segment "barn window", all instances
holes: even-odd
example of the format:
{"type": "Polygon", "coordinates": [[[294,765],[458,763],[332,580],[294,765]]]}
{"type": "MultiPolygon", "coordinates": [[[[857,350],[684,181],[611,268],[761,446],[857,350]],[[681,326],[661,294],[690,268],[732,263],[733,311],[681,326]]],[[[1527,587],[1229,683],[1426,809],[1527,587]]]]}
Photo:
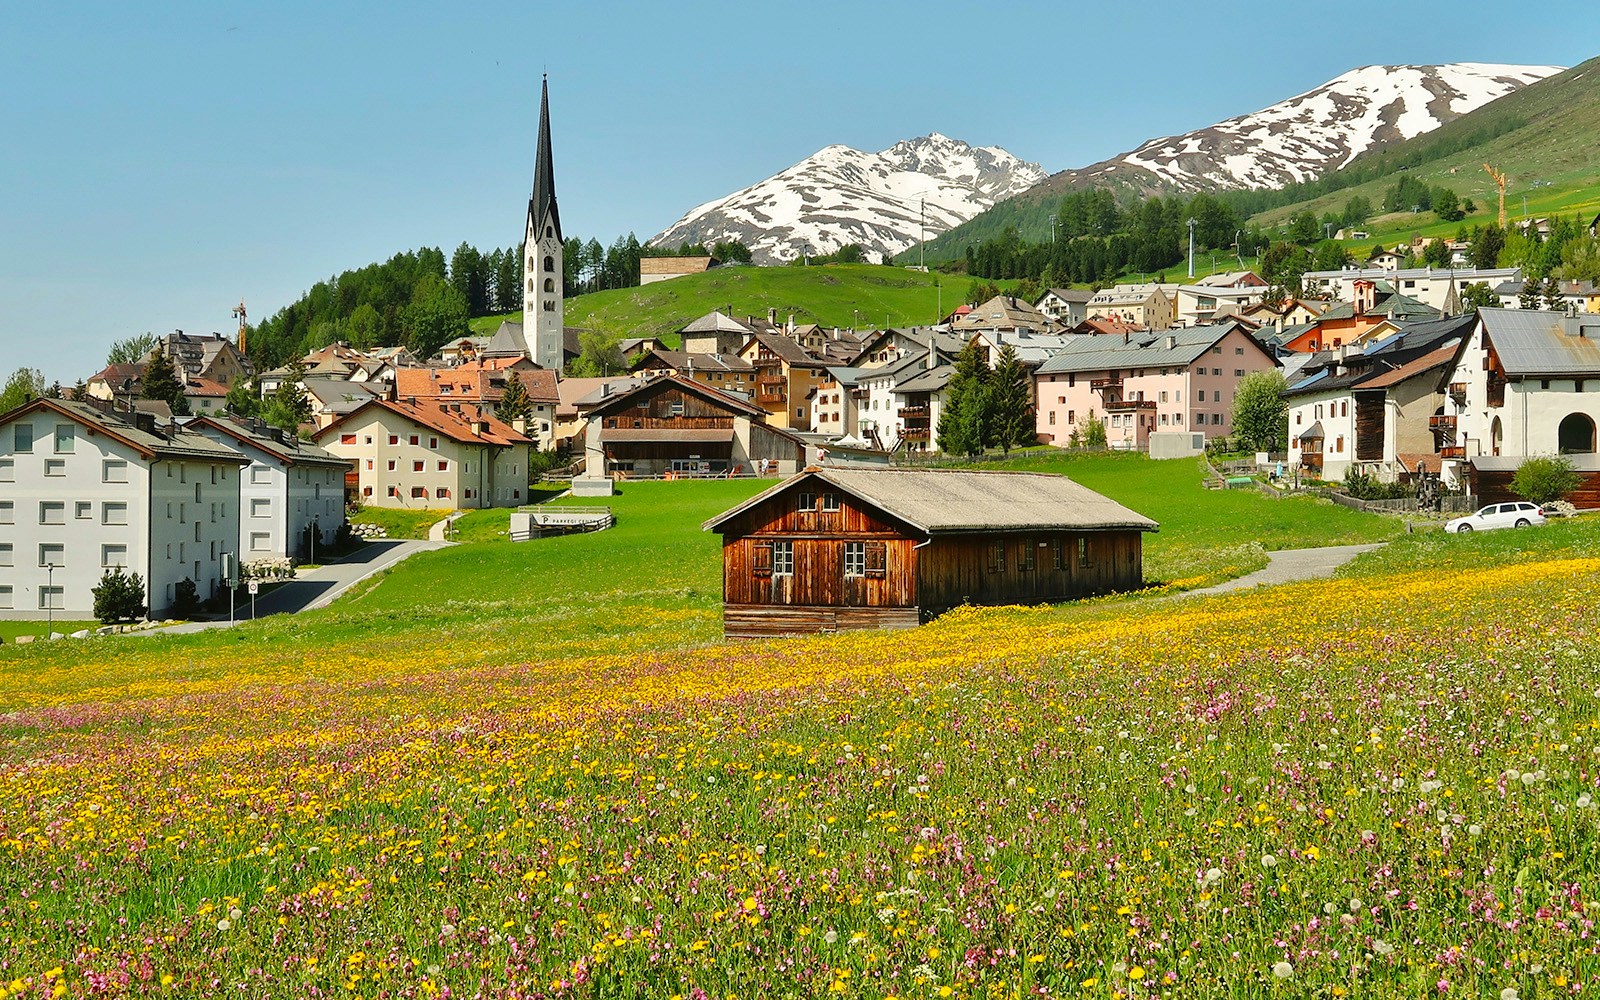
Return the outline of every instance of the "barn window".
{"type": "Polygon", "coordinates": [[[864,542],[845,542],[843,552],[843,573],[846,578],[861,577],[865,576],[866,560],[864,542]]]}
{"type": "Polygon", "coordinates": [[[886,542],[867,542],[865,546],[865,575],[869,578],[883,578],[886,574],[886,542]]]}
{"type": "Polygon", "coordinates": [[[1060,539],[1054,539],[1051,544],[1053,560],[1053,567],[1055,571],[1062,571],[1067,569],[1065,550],[1064,542],[1060,539]]]}
{"type": "Polygon", "coordinates": [[[789,541],[777,541],[772,544],[772,576],[792,576],[794,572],[794,564],[793,543],[789,541]]]}
{"type": "Polygon", "coordinates": [[[684,414],[684,402],[680,399],[668,401],[667,411],[668,417],[682,417],[684,414]]]}
{"type": "Polygon", "coordinates": [[[1080,567],[1087,568],[1093,565],[1087,537],[1080,536],[1078,539],[1078,558],[1080,567]]]}
{"type": "Polygon", "coordinates": [[[821,499],[821,509],[825,512],[838,512],[841,508],[839,495],[834,493],[824,493],[821,499]]]}
{"type": "Polygon", "coordinates": [[[1003,541],[998,541],[991,544],[989,548],[988,571],[992,573],[1004,573],[1006,565],[1005,545],[1003,541]]]}
{"type": "Polygon", "coordinates": [[[816,508],[816,494],[808,492],[801,492],[797,497],[796,510],[802,512],[814,511],[816,508]]]}
{"type": "Polygon", "coordinates": [[[773,547],[771,542],[762,541],[754,543],[752,550],[752,573],[758,577],[767,577],[772,575],[773,547]]]}
{"type": "Polygon", "coordinates": [[[1022,572],[1032,572],[1035,568],[1035,544],[1030,540],[1024,540],[1020,546],[1018,556],[1018,569],[1022,572]]]}

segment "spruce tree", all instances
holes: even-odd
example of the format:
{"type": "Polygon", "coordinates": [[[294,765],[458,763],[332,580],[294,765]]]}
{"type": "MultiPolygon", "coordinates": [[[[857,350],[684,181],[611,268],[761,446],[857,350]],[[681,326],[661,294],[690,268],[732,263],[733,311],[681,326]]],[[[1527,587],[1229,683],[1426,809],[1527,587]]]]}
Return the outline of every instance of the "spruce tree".
{"type": "Polygon", "coordinates": [[[1014,346],[1005,343],[1001,349],[992,377],[993,421],[995,442],[1007,455],[1011,447],[1027,446],[1038,442],[1031,379],[1027,370],[1018,357],[1014,346]]]}
{"type": "Polygon", "coordinates": [[[495,405],[495,414],[498,419],[508,424],[518,419],[526,420],[532,417],[534,410],[534,404],[520,378],[514,373],[508,372],[504,394],[495,405]]]}
{"type": "Polygon", "coordinates": [[[975,339],[969,341],[957,357],[946,392],[946,403],[940,419],[937,433],[939,450],[947,454],[958,454],[972,457],[981,453],[987,444],[995,440],[992,416],[993,407],[990,390],[991,374],[985,363],[981,347],[975,339]]]}
{"type": "Polygon", "coordinates": [[[125,573],[122,567],[112,567],[105,571],[99,584],[91,589],[93,597],[93,612],[97,620],[107,625],[136,619],[145,615],[144,588],[142,579],[138,573],[125,573]]]}
{"type": "Polygon", "coordinates": [[[157,350],[152,350],[141,375],[141,397],[145,399],[166,401],[174,415],[189,415],[189,409],[182,380],[173,361],[157,350]]]}

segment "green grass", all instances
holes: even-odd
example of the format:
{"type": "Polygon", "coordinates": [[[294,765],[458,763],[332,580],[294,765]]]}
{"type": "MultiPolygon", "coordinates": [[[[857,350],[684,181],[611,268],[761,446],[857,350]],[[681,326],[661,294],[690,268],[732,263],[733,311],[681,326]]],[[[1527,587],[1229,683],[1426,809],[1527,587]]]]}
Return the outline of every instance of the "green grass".
{"type": "MultiPolygon", "coordinates": [[[[918,272],[899,267],[862,264],[813,267],[728,267],[635,288],[595,292],[566,300],[565,313],[567,325],[614,332],[626,337],[655,336],[676,344],[676,332],[691,320],[717,309],[739,318],[749,315],[765,317],[772,308],[783,321],[793,314],[796,324],[815,323],[828,327],[871,329],[892,326],[930,325],[965,301],[973,280],[965,276],[918,272]]],[[[474,334],[491,334],[503,319],[520,320],[520,312],[471,320],[474,334]]]]}
{"type": "Polygon", "coordinates": [[[99,621],[82,621],[57,619],[49,627],[43,618],[36,621],[16,621],[0,620],[0,639],[9,644],[14,642],[18,636],[31,635],[41,640],[47,635],[49,629],[65,635],[84,629],[94,629],[100,626],[99,621]]]}
{"type": "Polygon", "coordinates": [[[354,523],[374,524],[384,528],[389,538],[406,539],[427,539],[430,527],[450,514],[450,510],[412,510],[369,506],[363,508],[360,513],[350,519],[354,523]]]}
{"type": "Polygon", "coordinates": [[[1077,455],[1047,449],[1002,463],[1004,468],[1062,474],[1160,523],[1161,531],[1144,536],[1145,579],[1189,589],[1218,583],[1266,566],[1267,552],[1285,549],[1375,542],[1393,538],[1405,530],[1402,521],[1355,511],[1309,496],[1273,497],[1256,490],[1208,490],[1203,487],[1203,464],[1199,459],[1153,460],[1135,452],[1077,455]]]}
{"type": "Polygon", "coordinates": [[[1413,571],[1420,567],[1427,567],[1444,576],[1492,565],[1497,566],[1565,559],[1592,558],[1600,548],[1600,516],[1587,515],[1571,518],[1550,520],[1546,525],[1535,528],[1472,532],[1466,535],[1448,534],[1434,527],[1411,534],[1401,534],[1387,547],[1364,554],[1341,570],[1339,575],[1347,577],[1372,577],[1413,571]]]}

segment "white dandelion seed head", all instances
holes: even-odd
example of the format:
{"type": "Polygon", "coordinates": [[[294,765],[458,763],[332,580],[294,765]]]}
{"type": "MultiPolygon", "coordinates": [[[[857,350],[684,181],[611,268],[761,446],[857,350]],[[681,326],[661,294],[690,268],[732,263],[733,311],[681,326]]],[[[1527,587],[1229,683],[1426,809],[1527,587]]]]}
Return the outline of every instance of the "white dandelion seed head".
{"type": "Polygon", "coordinates": [[[1272,966],[1272,973],[1275,978],[1282,980],[1286,980],[1292,977],[1293,973],[1293,966],[1287,961],[1279,961],[1272,966]]]}

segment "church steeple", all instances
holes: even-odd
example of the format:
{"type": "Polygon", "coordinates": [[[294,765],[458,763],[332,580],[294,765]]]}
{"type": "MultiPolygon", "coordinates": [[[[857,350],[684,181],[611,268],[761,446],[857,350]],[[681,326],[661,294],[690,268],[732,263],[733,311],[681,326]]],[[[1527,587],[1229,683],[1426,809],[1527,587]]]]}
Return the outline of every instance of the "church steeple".
{"type": "Polygon", "coordinates": [[[548,79],[546,75],[542,85],[541,103],[534,182],[529,209],[531,216],[541,224],[541,232],[544,224],[553,227],[555,239],[563,239],[556,202],[553,161],[550,137],[548,91],[548,79]]]}
{"type": "Polygon", "coordinates": [[[541,367],[560,372],[564,361],[564,244],[556,201],[549,117],[547,76],[542,88],[534,183],[528,206],[525,228],[523,334],[529,358],[541,367]]]}

